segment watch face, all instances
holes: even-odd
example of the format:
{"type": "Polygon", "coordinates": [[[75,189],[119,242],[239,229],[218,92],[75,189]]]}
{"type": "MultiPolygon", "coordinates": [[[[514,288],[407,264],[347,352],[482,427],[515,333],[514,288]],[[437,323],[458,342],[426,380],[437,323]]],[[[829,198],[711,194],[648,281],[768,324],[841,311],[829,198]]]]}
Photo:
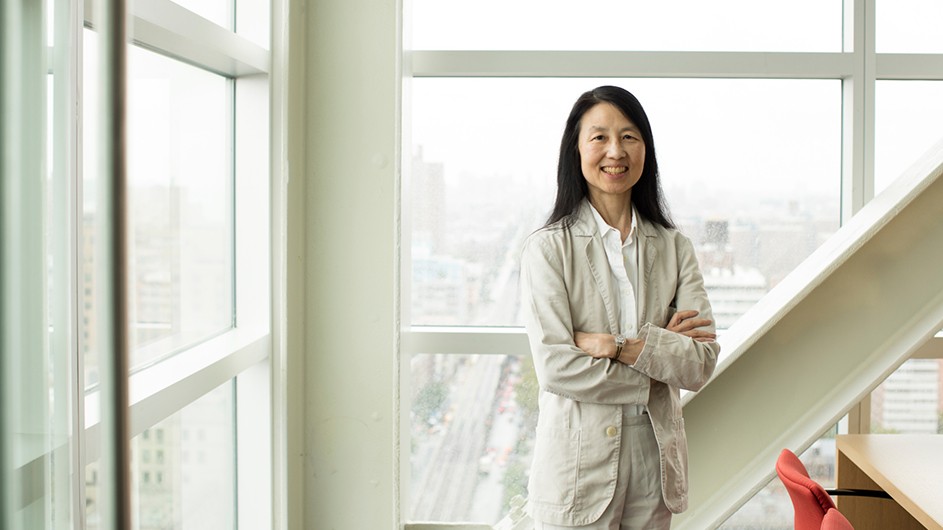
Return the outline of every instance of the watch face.
{"type": "Polygon", "coordinates": [[[622,344],[626,341],[626,337],[622,334],[620,334],[615,337],[615,342],[618,344],[622,344]]]}

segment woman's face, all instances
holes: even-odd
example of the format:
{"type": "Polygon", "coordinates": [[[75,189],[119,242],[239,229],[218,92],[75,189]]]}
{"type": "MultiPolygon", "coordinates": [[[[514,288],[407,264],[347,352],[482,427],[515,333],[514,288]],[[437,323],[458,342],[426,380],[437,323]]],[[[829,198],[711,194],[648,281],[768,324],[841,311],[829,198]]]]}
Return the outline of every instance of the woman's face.
{"type": "Polygon", "coordinates": [[[645,155],[645,146],[638,128],[615,106],[604,102],[594,106],[582,116],[578,144],[583,176],[587,182],[591,199],[607,194],[616,195],[627,195],[640,178],[644,167],[645,155]]]}

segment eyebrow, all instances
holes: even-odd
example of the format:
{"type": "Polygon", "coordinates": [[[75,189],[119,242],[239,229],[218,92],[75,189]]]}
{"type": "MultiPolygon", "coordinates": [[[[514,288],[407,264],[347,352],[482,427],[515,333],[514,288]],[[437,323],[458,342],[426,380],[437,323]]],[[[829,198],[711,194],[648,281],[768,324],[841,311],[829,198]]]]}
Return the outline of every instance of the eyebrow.
{"type": "MultiPolygon", "coordinates": [[[[637,133],[642,134],[639,128],[633,125],[633,126],[626,127],[622,128],[619,132],[623,132],[628,131],[637,133]]],[[[608,128],[599,126],[589,126],[587,131],[595,131],[604,132],[608,130],[608,128]]]]}

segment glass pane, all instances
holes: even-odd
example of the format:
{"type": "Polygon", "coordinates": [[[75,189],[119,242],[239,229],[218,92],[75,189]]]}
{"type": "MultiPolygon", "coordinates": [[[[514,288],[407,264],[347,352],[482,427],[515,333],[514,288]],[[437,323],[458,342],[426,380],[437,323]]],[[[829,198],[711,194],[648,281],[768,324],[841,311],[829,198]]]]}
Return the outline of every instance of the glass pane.
{"type": "Polygon", "coordinates": [[[236,33],[245,38],[266,49],[270,49],[270,26],[271,0],[237,0],[237,9],[236,33]]]}
{"type": "MultiPolygon", "coordinates": [[[[779,477],[775,476],[770,482],[719,527],[724,530],[792,530],[794,526],[794,513],[793,504],[779,477]]],[[[798,456],[806,468],[811,478],[826,488],[834,488],[836,484],[836,457],[835,434],[838,429],[833,429],[814,442],[811,447],[798,456]]]]}
{"type": "Polygon", "coordinates": [[[694,0],[676,0],[653,2],[630,2],[623,0],[605,0],[589,3],[568,2],[560,0],[490,0],[447,2],[439,0],[412,0],[411,5],[411,25],[412,49],[532,50],[619,50],[840,52],[842,47],[842,0],[801,0],[790,2],[758,2],[750,0],[725,0],[710,2],[694,0]]]}
{"type": "MultiPolygon", "coordinates": [[[[235,528],[235,493],[236,488],[233,385],[229,382],[212,391],[174,415],[146,430],[131,441],[132,518],[134,530],[198,530],[208,528],[220,529],[235,528]]],[[[97,463],[89,463],[86,473],[87,521],[89,530],[96,530],[100,525],[97,502],[98,478],[97,463]]]]}
{"type": "Polygon", "coordinates": [[[522,240],[545,221],[553,202],[560,136],[571,105],[584,90],[603,84],[619,84],[631,90],[644,105],[654,128],[662,183],[676,221],[696,245],[719,328],[727,328],[836,230],[839,224],[840,142],[840,82],[819,80],[569,79],[429,79],[412,80],[412,157],[406,202],[411,216],[411,323],[415,325],[520,326],[517,263],[522,240]]]}
{"type": "Polygon", "coordinates": [[[876,51],[880,53],[943,53],[943,42],[939,37],[939,29],[943,22],[943,4],[937,0],[876,0],[876,51]]]}
{"type": "Polygon", "coordinates": [[[943,384],[943,359],[910,359],[903,364],[872,392],[871,412],[872,432],[881,433],[926,434],[943,433],[943,394],[940,389],[943,384]]]}
{"type": "Polygon", "coordinates": [[[70,46],[76,30],[71,25],[68,4],[40,1],[27,3],[3,2],[0,14],[0,174],[0,376],[0,529],[72,529],[77,523],[72,520],[74,493],[71,471],[75,463],[75,365],[74,286],[75,168],[73,164],[75,135],[74,71],[70,59],[70,46]]]}
{"type": "Polygon", "coordinates": [[[880,193],[927,151],[931,147],[943,139],[939,124],[943,122],[943,81],[877,81],[876,86],[875,144],[875,194],[880,193]]]}
{"type": "Polygon", "coordinates": [[[495,523],[509,511],[510,501],[516,495],[525,496],[537,415],[537,384],[531,359],[500,355],[461,355],[421,354],[411,359],[411,378],[412,382],[410,484],[406,519],[417,521],[495,523]]]}
{"type": "MultiPolygon", "coordinates": [[[[232,106],[228,79],[134,46],[129,48],[128,123],[129,267],[131,366],[133,370],[230,328],[233,320],[233,255],[232,106]]],[[[95,207],[93,194],[86,193],[83,232],[84,280],[84,350],[86,354],[86,384],[91,385],[98,381],[94,331],[95,307],[92,257],[94,248],[95,207]]],[[[95,178],[94,118],[85,121],[85,189],[93,189],[95,178]]],[[[95,77],[96,37],[92,31],[85,31],[86,94],[90,94],[95,77]]],[[[94,100],[86,98],[86,116],[94,116],[94,100]]]]}

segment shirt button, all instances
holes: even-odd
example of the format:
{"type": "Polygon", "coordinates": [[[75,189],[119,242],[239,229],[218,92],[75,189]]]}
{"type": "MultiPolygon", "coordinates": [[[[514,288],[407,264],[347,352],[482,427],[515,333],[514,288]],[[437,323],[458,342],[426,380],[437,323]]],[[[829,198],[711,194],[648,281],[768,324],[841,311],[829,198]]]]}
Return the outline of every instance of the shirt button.
{"type": "Polygon", "coordinates": [[[613,437],[617,435],[618,431],[616,427],[614,426],[608,426],[606,430],[606,435],[609,437],[613,437]]]}

